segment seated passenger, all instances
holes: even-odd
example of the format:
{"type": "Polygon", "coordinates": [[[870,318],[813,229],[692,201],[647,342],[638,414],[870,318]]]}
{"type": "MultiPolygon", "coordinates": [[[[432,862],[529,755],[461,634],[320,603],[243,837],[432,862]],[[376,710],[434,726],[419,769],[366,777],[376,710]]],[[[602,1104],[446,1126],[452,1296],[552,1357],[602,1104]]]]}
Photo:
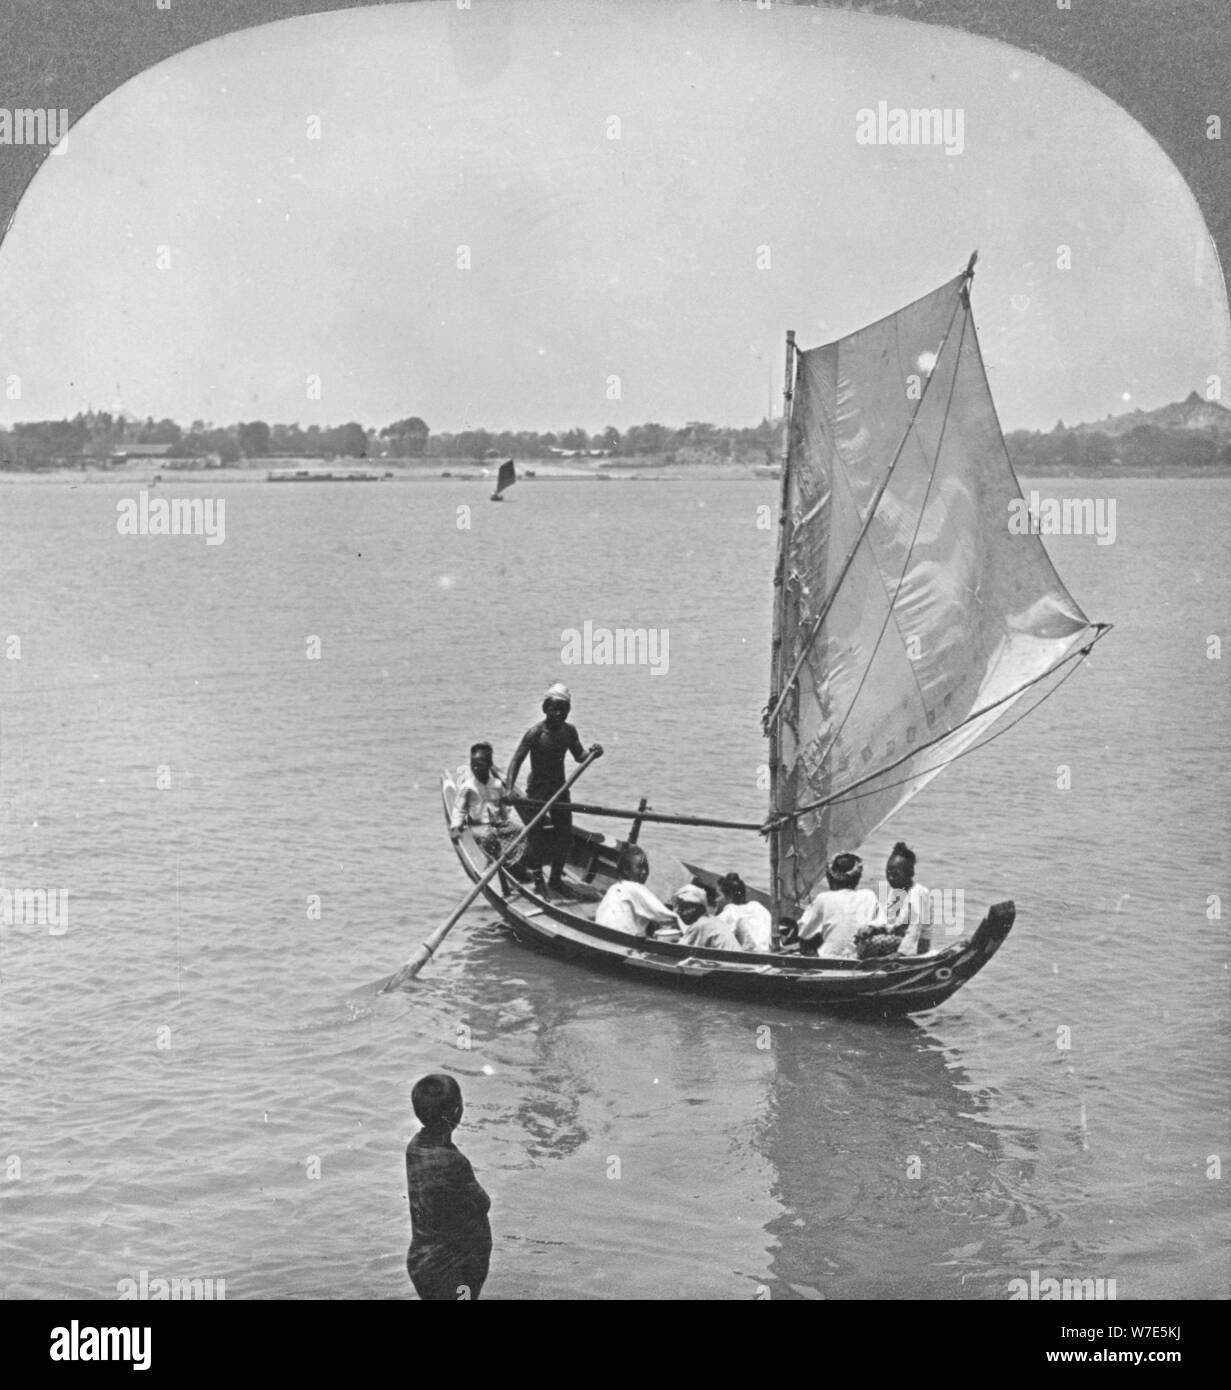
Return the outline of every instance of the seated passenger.
{"type": "Polygon", "coordinates": [[[884,919],[876,893],[866,888],[859,888],[863,865],[858,856],[844,852],[834,857],[827,869],[828,891],[817,892],[799,924],[800,953],[829,958],[857,959],[856,933],[869,925],[883,925],[884,919]]]}
{"type": "Polygon", "coordinates": [[[731,872],[718,879],[718,919],[727,923],[734,933],[742,948],[748,951],[767,953],[772,950],[772,922],[768,910],[756,901],[748,902],[747,888],[738,874],[731,872]]]}
{"type": "Polygon", "coordinates": [[[618,870],[621,878],[608,888],[595,912],[594,920],[597,924],[641,937],[650,935],[654,926],[661,923],[676,924],[676,916],[644,885],[649,873],[649,864],[644,852],[635,846],[629,845],[622,852],[618,870]]]}
{"type": "MultiPolygon", "coordinates": [[[[450,839],[456,843],[467,826],[473,829],[475,842],[489,858],[499,858],[519,836],[520,828],[512,823],[509,814],[509,797],[505,782],[493,765],[492,745],[485,740],[471,745],[468,771],[459,780],[450,819],[450,839]]],[[[505,866],[519,876],[518,867],[525,854],[526,844],[524,839],[505,860],[505,866]]]]}
{"type": "Polygon", "coordinates": [[[679,918],[684,928],[679,945],[737,951],[744,949],[727,921],[708,915],[708,902],[704,888],[691,884],[679,890],[674,899],[679,918]]]}
{"type": "Polygon", "coordinates": [[[886,864],[886,877],[890,890],[886,903],[885,914],[887,925],[901,936],[899,950],[902,955],[923,954],[931,948],[931,900],[927,889],[914,882],[916,855],[902,842],[896,842],[886,864]]]}

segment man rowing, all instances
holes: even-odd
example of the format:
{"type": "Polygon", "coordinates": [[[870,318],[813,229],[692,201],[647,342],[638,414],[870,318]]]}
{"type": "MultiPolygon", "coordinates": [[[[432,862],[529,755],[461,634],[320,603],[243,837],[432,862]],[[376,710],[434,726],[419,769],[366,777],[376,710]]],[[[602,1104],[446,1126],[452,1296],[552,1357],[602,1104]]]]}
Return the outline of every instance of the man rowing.
{"type": "MultiPolygon", "coordinates": [[[[517,797],[516,780],[523,762],[529,757],[530,771],[526,795],[530,800],[542,802],[553,796],[566,783],[565,756],[570,753],[578,763],[588,756],[581,744],[577,729],[567,719],[571,706],[571,695],[563,684],[555,683],[548,690],[542,704],[545,719],[528,730],[520,741],[509,767],[508,783],[517,797]]],[[[571,843],[572,818],[567,791],[548,812],[541,826],[542,834],[534,836],[526,857],[526,866],[534,873],[536,890],[564,893],[563,872],[571,843]],[[542,881],[544,846],[550,837],[551,850],[550,878],[545,887],[542,881]]],[[[592,744],[588,754],[602,756],[601,745],[592,744]]]]}

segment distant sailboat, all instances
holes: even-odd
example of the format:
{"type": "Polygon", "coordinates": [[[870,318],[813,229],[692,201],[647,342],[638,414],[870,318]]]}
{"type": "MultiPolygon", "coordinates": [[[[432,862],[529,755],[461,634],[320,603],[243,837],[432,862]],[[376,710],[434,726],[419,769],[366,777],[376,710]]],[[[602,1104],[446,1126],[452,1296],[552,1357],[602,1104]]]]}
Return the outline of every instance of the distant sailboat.
{"type": "Polygon", "coordinates": [[[504,501],[502,494],[517,481],[513,459],[510,459],[501,464],[498,474],[496,488],[489,500],[496,502],[504,501]]]}
{"type": "MultiPolygon", "coordinates": [[[[1008,456],[983,367],[970,308],[974,256],[964,272],[936,290],[844,338],[801,352],[788,333],[780,530],[774,589],[770,694],[761,719],[769,744],[770,806],[763,822],[657,813],[643,799],[636,811],[573,803],[573,813],[632,818],[625,843],[574,826],[569,861],[573,898],[599,893],[619,877],[621,851],[647,824],[666,823],[756,832],[768,839],[769,884],[748,894],[766,905],[774,925],[773,950],[759,953],[690,946],[629,935],[593,922],[593,907],[557,902],[506,875],[482,891],[519,937],[581,963],[642,979],[823,1007],[901,1013],[934,1008],[981,969],[1009,934],[1016,913],[1012,902],[993,903],[974,934],[919,955],[855,959],[805,957],[780,950],[778,929],[799,920],[836,854],[855,850],[951,762],[983,745],[1018,699],[1034,689],[1041,699],[1078,666],[1109,626],[1090,622],[1065,588],[1038,534],[1015,534],[1008,521],[1022,493],[1008,456]]],[[[481,851],[464,836],[454,844],[468,874],[476,881],[487,864],[481,851]]],[[[458,784],[446,775],[443,806],[450,812],[458,784]]],[[[715,873],[686,864],[695,881],[715,884],[715,873]]],[[[972,821],[990,812],[972,806],[972,821]]]]}

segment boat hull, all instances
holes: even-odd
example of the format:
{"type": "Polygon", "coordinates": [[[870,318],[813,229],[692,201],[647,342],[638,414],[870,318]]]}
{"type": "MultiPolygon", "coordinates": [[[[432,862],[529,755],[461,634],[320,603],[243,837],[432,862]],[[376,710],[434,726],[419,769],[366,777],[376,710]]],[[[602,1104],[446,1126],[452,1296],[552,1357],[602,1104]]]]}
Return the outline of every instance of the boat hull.
{"type": "MultiPolygon", "coordinates": [[[[715,950],[639,938],[593,923],[575,904],[540,895],[502,870],[483,888],[485,898],[520,941],[566,961],[634,982],[818,1010],[881,1017],[923,1012],[939,1006],[986,965],[1011,931],[1016,911],[1011,901],[993,905],[972,936],[927,956],[860,961],[715,950]]],[[[597,894],[615,880],[621,841],[575,828],[567,877],[575,892],[597,894]]],[[[468,831],[453,845],[465,872],[476,883],[489,863],[468,831]]],[[[442,800],[447,820],[457,783],[448,773],[442,780],[442,800]]]]}

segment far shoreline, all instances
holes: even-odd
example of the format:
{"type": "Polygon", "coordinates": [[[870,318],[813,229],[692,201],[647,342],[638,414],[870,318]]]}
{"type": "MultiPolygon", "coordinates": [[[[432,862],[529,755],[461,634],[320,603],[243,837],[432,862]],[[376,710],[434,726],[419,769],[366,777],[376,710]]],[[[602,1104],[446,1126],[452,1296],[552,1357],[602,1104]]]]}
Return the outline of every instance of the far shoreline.
{"type": "MultiPolygon", "coordinates": [[[[0,485],[97,486],[116,485],[172,489],[178,485],[266,484],[268,471],[295,463],[313,472],[376,472],[377,478],[310,480],[318,488],[329,486],[375,486],[402,483],[469,483],[482,491],[493,486],[496,468],[490,462],[440,460],[425,463],[396,460],[355,458],[346,460],[258,461],[200,469],[157,469],[147,462],[103,468],[0,469],[0,485]]],[[[746,462],[663,462],[655,459],[631,458],[627,461],[611,461],[602,466],[573,466],[536,459],[516,460],[519,484],[524,488],[543,483],[570,482],[648,483],[669,482],[749,482],[777,488],[781,480],[765,472],[766,465],[746,462]]],[[[1231,479],[1231,468],[1217,465],[1169,468],[1017,470],[1019,478],[1031,480],[1231,479]]],[[[283,491],[296,484],[283,481],[276,485],[283,491]]]]}

